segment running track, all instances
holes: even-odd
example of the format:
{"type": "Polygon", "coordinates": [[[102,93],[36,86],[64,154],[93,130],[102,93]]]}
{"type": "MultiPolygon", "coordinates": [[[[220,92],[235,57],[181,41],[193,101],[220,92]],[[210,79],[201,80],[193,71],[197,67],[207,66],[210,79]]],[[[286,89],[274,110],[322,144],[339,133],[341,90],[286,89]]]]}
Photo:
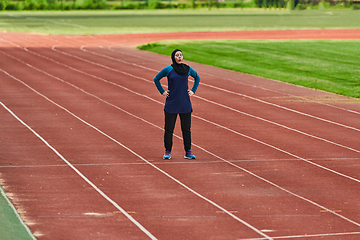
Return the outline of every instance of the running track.
{"type": "MultiPolygon", "coordinates": [[[[170,63],[170,57],[136,50],[131,46],[146,42],[180,37],[170,33],[97,36],[55,36],[13,33],[0,33],[0,181],[24,221],[38,239],[172,239],[176,240],[231,239],[360,239],[360,233],[360,104],[358,100],[194,63],[190,64],[202,77],[197,94],[193,98],[193,150],[197,160],[183,160],[180,126],[176,125],[176,136],[171,160],[163,160],[163,98],[157,91],[152,80],[157,71],[170,63]]],[[[360,39],[360,31],[345,30],[305,31],[204,33],[182,34],[182,39],[289,39],[360,39]]]]}

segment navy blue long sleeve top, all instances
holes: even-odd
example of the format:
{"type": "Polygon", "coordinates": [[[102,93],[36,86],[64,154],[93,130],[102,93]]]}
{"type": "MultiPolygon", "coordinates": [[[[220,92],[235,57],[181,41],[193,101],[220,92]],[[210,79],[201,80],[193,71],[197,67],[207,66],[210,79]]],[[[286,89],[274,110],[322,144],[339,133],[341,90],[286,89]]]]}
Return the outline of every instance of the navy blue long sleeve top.
{"type": "Polygon", "coordinates": [[[195,93],[199,85],[200,81],[200,77],[195,70],[190,67],[189,71],[187,76],[181,76],[177,74],[171,65],[164,68],[154,77],[154,81],[157,88],[162,95],[165,91],[161,85],[160,81],[162,78],[167,76],[168,82],[168,89],[169,95],[166,100],[164,110],[169,113],[174,114],[179,114],[188,113],[192,111],[192,106],[188,92],[188,76],[193,76],[194,82],[191,92],[195,93]]]}

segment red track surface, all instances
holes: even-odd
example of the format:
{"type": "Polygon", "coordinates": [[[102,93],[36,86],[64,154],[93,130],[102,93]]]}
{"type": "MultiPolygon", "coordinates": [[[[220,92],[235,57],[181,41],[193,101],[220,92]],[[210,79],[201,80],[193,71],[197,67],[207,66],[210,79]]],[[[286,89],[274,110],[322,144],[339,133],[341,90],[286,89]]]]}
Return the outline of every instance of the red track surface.
{"type": "MultiPolygon", "coordinates": [[[[39,239],[244,239],[360,239],[360,163],[360,104],[357,100],[212,67],[191,63],[201,76],[201,84],[196,95],[192,99],[194,110],[192,129],[193,135],[193,152],[197,155],[197,160],[184,160],[181,137],[175,138],[171,161],[163,160],[163,98],[157,91],[152,80],[157,71],[170,63],[170,57],[140,51],[130,47],[137,44],[165,39],[217,39],[360,39],[360,30],[275,31],[174,34],[142,34],[103,36],[53,36],[29,34],[0,33],[0,175],[1,183],[25,222],[39,239]]],[[[180,136],[180,127],[176,126],[176,135],[180,136]]]]}

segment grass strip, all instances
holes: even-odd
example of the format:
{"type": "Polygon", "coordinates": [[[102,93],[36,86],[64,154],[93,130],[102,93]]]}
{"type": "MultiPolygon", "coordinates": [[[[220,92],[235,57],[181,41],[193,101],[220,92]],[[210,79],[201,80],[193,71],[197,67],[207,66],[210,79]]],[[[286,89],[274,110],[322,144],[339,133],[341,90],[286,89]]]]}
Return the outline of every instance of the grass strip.
{"type": "Polygon", "coordinates": [[[184,59],[209,65],[281,81],[311,88],[318,89],[351,97],[360,98],[360,41],[310,40],[275,41],[271,40],[248,41],[228,40],[223,41],[166,41],[149,44],[137,47],[140,49],[167,55],[171,54],[173,49],[178,48],[182,50],[184,54],[184,59]]]}
{"type": "Polygon", "coordinates": [[[359,11],[350,10],[346,9],[342,10],[334,10],[291,11],[283,9],[180,9],[175,9],[171,10],[141,10],[119,11],[10,11],[0,11],[0,30],[5,30],[9,32],[33,32],[51,34],[108,34],[158,32],[211,31],[240,30],[311,29],[350,28],[360,28],[360,16],[359,11]]]}
{"type": "Polygon", "coordinates": [[[34,240],[35,238],[27,227],[23,222],[20,217],[11,203],[7,198],[4,191],[0,185],[0,226],[1,240],[11,240],[15,239],[28,240],[34,240]]]}

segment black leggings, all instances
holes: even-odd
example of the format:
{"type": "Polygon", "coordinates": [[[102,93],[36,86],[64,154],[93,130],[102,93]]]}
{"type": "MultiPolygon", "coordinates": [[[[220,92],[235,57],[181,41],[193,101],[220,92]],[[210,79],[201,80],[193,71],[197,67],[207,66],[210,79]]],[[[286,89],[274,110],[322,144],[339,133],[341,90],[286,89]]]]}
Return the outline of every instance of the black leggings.
{"type": "MultiPolygon", "coordinates": [[[[172,150],[173,140],[173,133],[177,117],[178,114],[171,114],[164,111],[165,115],[165,122],[164,145],[166,150],[170,151],[172,150]]],[[[191,113],[192,112],[184,114],[179,114],[181,123],[181,127],[183,138],[184,147],[185,151],[191,150],[191,113]]]]}

